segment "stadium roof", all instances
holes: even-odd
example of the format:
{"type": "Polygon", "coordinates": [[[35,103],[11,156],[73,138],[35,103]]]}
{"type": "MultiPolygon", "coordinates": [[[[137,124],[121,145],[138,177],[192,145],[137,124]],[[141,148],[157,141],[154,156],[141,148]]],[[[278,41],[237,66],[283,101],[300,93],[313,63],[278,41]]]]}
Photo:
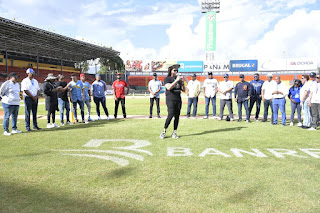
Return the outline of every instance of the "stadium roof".
{"type": "Polygon", "coordinates": [[[22,54],[24,55],[37,56],[55,60],[61,60],[69,62],[79,62],[103,57],[111,59],[118,56],[120,52],[107,48],[80,41],[75,39],[47,31],[34,27],[13,21],[0,17],[0,51],[4,51],[6,50],[10,53],[22,54]]]}

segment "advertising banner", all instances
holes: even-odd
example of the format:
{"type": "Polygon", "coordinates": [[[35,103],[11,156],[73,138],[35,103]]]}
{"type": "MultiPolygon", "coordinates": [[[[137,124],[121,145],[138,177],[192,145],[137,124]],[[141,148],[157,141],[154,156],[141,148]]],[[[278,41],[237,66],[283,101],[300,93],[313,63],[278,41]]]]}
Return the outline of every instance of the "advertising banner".
{"type": "Polygon", "coordinates": [[[239,71],[237,72],[246,71],[257,71],[258,65],[258,61],[256,60],[231,60],[230,63],[230,71],[239,71]]]}
{"type": "Polygon", "coordinates": [[[125,69],[130,72],[150,72],[151,70],[151,61],[135,60],[127,60],[125,65],[125,69]]]}
{"type": "Polygon", "coordinates": [[[206,13],[206,46],[205,50],[208,51],[215,51],[216,49],[216,12],[210,12],[206,13]]]}
{"type": "Polygon", "coordinates": [[[177,61],[152,61],[152,71],[156,72],[159,71],[168,71],[168,67],[170,67],[172,65],[177,64],[177,61]]]}
{"type": "Polygon", "coordinates": [[[179,72],[203,72],[203,61],[178,61],[177,63],[180,65],[179,72]]]}
{"type": "Polygon", "coordinates": [[[229,60],[226,60],[222,61],[204,61],[203,70],[205,72],[217,72],[226,71],[224,72],[230,71],[230,62],[229,60]]]}
{"type": "Polygon", "coordinates": [[[287,70],[316,70],[317,68],[317,60],[314,58],[290,58],[292,59],[287,59],[287,70]]]}
{"type": "Polygon", "coordinates": [[[283,71],[287,69],[287,60],[285,59],[259,59],[258,70],[259,71],[283,71]]]}

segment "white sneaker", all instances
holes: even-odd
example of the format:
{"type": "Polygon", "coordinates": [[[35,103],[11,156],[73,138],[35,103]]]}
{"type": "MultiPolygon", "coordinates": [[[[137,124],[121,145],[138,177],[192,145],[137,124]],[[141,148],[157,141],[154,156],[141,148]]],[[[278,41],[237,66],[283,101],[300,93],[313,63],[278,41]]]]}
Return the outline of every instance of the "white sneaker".
{"type": "Polygon", "coordinates": [[[12,132],[10,133],[14,134],[18,134],[22,133],[22,131],[15,129],[17,130],[12,130],[12,132]]]}
{"type": "Polygon", "coordinates": [[[57,128],[61,127],[59,126],[55,123],[51,124],[56,128],[57,128]]]}
{"type": "Polygon", "coordinates": [[[294,126],[293,121],[292,123],[291,121],[290,126],[294,126]]]}
{"type": "Polygon", "coordinates": [[[159,139],[164,139],[166,135],[166,132],[165,131],[161,132],[161,133],[159,137],[161,138],[159,139]]]}
{"type": "Polygon", "coordinates": [[[64,122],[63,124],[62,122],[60,126],[65,126],[64,122]]]}
{"type": "Polygon", "coordinates": [[[107,118],[108,122],[110,119],[109,115],[107,118]]]}
{"type": "Polygon", "coordinates": [[[90,124],[89,123],[86,119],[84,123],[86,124],[90,124]]]}
{"type": "Polygon", "coordinates": [[[47,128],[54,128],[54,125],[49,123],[47,124],[47,128]]]}
{"type": "Polygon", "coordinates": [[[300,127],[302,126],[302,123],[300,121],[297,126],[300,127]]]}
{"type": "Polygon", "coordinates": [[[217,116],[213,116],[213,119],[218,119],[218,117],[217,116]]]}
{"type": "Polygon", "coordinates": [[[208,116],[206,116],[202,119],[208,119],[208,116]]]}
{"type": "Polygon", "coordinates": [[[98,120],[101,120],[101,117],[99,115],[98,120]]]}
{"type": "Polygon", "coordinates": [[[11,136],[12,134],[10,132],[6,131],[4,131],[3,135],[6,136],[11,136]]]}
{"type": "Polygon", "coordinates": [[[172,135],[171,136],[172,138],[176,139],[180,138],[179,137],[176,132],[177,131],[173,131],[172,135]]]}
{"type": "Polygon", "coordinates": [[[65,123],[67,124],[65,125],[71,125],[73,124],[69,121],[65,123]]]}
{"type": "Polygon", "coordinates": [[[316,128],[312,127],[307,130],[311,131],[316,131],[316,128]]]}
{"type": "MultiPolygon", "coordinates": [[[[218,121],[221,121],[222,120],[219,116],[218,119],[218,121]]],[[[231,119],[230,118],[230,120],[231,120],[231,119]]],[[[233,119],[232,120],[233,122],[233,119]]]]}

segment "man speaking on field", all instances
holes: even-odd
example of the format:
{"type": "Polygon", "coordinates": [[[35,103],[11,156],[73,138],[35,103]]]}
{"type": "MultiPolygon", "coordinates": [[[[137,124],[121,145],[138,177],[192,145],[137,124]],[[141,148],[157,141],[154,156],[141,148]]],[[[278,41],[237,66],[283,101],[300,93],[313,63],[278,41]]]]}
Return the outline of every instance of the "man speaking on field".
{"type": "Polygon", "coordinates": [[[180,137],[176,133],[178,127],[181,108],[182,104],[181,97],[181,91],[185,92],[185,86],[182,78],[178,73],[178,68],[181,66],[177,64],[173,65],[168,68],[168,74],[166,78],[164,80],[164,84],[166,88],[166,101],[168,113],[168,116],[166,120],[163,132],[160,135],[160,139],[164,139],[165,137],[166,131],[173,117],[174,117],[174,130],[171,137],[176,139],[180,137]]]}

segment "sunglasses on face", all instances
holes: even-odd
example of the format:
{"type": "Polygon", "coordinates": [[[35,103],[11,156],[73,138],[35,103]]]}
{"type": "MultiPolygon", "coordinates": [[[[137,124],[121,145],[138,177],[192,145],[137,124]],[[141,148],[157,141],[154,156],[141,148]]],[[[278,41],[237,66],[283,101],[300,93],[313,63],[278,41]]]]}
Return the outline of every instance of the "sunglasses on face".
{"type": "Polygon", "coordinates": [[[304,78],[301,78],[302,81],[304,78]]]}
{"type": "Polygon", "coordinates": [[[320,79],[320,77],[315,77],[318,79],[320,79]]]}
{"type": "Polygon", "coordinates": [[[229,77],[225,77],[223,78],[227,78],[229,77]]]}
{"type": "Polygon", "coordinates": [[[173,70],[174,72],[178,72],[178,70],[173,70]]]}

